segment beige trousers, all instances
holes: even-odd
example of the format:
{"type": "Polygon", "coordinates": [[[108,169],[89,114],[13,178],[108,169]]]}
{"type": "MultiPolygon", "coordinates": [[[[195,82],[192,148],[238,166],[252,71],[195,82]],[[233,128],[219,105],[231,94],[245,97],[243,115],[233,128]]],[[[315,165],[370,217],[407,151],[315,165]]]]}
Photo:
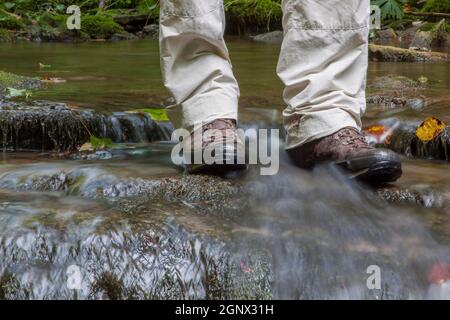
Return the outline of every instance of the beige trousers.
{"type": "MultiPolygon", "coordinates": [[[[360,129],[362,116],[365,110],[365,87],[368,57],[369,0],[282,0],[284,36],[277,72],[285,87],[283,96],[287,106],[283,113],[285,126],[287,133],[287,148],[292,148],[331,134],[345,127],[354,127],[360,129]]],[[[168,107],[168,113],[175,126],[191,129],[197,124],[210,122],[219,118],[238,119],[239,88],[233,73],[228,51],[223,36],[225,25],[225,20],[222,0],[161,0],[160,33],[161,66],[165,85],[174,97],[175,105],[168,107]]]]}

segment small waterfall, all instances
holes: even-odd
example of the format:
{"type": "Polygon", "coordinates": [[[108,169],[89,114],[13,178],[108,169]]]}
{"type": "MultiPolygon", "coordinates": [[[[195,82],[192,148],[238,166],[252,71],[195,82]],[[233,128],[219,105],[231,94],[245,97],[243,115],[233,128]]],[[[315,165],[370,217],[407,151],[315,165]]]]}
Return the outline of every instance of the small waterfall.
{"type": "Polygon", "coordinates": [[[83,144],[88,142],[91,134],[101,138],[110,138],[114,143],[135,142],[148,142],[168,140],[173,129],[169,123],[158,122],[154,120],[147,113],[124,112],[105,115],[89,110],[73,110],[64,104],[55,104],[41,101],[35,102],[31,105],[20,104],[9,101],[1,101],[0,106],[0,133],[3,138],[2,144],[3,150],[24,150],[47,151],[74,151],[83,144]]]}

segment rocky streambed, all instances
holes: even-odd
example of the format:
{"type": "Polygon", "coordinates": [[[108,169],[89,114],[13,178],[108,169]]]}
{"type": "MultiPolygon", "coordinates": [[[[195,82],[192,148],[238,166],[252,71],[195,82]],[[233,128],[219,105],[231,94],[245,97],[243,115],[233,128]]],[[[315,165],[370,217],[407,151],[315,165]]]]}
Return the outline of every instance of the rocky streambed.
{"type": "MultiPolygon", "coordinates": [[[[450,195],[448,169],[448,127],[429,142],[419,140],[414,130],[427,118],[433,116],[450,125],[445,73],[427,74],[437,63],[423,68],[415,64],[371,64],[364,129],[380,125],[389,139],[377,139],[376,145],[395,149],[404,156],[404,175],[397,183],[373,189],[349,180],[333,167],[323,166],[311,172],[293,167],[282,153],[279,175],[271,177],[259,176],[259,167],[252,167],[245,175],[226,177],[187,175],[171,161],[170,123],[157,120],[143,108],[132,112],[106,112],[89,103],[77,108],[71,103],[57,103],[29,98],[7,99],[4,93],[0,102],[0,126],[3,148],[0,170],[0,299],[36,298],[99,299],[188,299],[344,298],[383,299],[414,298],[449,298],[435,279],[432,271],[449,265],[450,195]],[[370,264],[380,266],[383,276],[381,290],[367,290],[367,268],[370,264]],[[80,146],[89,141],[91,135],[112,140],[115,145],[97,150],[79,151],[80,146]],[[408,74],[409,78],[389,75],[385,73],[408,74]]],[[[242,81],[244,94],[240,120],[243,128],[281,128],[281,106],[275,107],[265,95],[245,95],[246,81],[242,81]]],[[[135,47],[134,57],[141,56],[135,47]]]]}

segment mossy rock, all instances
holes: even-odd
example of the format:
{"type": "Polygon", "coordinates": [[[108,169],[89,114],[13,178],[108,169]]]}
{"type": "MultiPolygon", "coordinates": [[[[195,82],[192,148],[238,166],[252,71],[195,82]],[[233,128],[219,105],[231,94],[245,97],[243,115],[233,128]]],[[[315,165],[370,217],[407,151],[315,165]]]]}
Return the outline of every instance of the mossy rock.
{"type": "Polygon", "coordinates": [[[114,21],[112,17],[101,15],[92,16],[94,15],[83,16],[81,23],[81,31],[87,34],[92,38],[101,39],[107,39],[115,34],[123,32],[125,30],[121,26],[114,21]]]}
{"type": "Polygon", "coordinates": [[[0,28],[0,43],[5,43],[12,42],[13,40],[13,38],[11,32],[8,30],[0,28]]]}
{"type": "Polygon", "coordinates": [[[0,98],[2,94],[3,95],[8,87],[12,87],[16,89],[36,89],[41,85],[41,81],[38,79],[16,75],[8,72],[0,71],[0,98]]]}
{"type": "Polygon", "coordinates": [[[411,19],[404,19],[400,20],[396,20],[389,24],[390,28],[391,28],[395,30],[405,30],[413,26],[413,20],[411,19]]]}

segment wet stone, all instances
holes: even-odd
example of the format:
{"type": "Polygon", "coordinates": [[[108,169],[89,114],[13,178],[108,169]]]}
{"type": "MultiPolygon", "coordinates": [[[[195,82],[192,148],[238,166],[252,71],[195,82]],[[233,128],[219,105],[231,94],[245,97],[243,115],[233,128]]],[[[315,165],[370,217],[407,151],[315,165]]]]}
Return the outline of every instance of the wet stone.
{"type": "Polygon", "coordinates": [[[369,58],[371,61],[390,62],[439,62],[448,60],[448,55],[444,53],[431,52],[427,52],[412,50],[389,46],[384,46],[371,44],[369,47],[369,58]]]}
{"type": "Polygon", "coordinates": [[[430,141],[426,142],[421,141],[415,134],[418,124],[406,124],[401,125],[393,131],[392,136],[390,139],[389,148],[397,152],[410,157],[450,161],[450,127],[446,127],[437,137],[430,141]]]}
{"type": "Polygon", "coordinates": [[[0,134],[3,150],[24,150],[47,151],[75,151],[82,145],[90,140],[90,135],[102,138],[110,138],[114,143],[133,142],[147,142],[169,140],[173,129],[170,123],[154,121],[147,113],[129,113],[123,112],[106,115],[97,113],[89,110],[71,109],[65,104],[40,101],[29,103],[19,103],[8,101],[0,101],[0,134]]]}

